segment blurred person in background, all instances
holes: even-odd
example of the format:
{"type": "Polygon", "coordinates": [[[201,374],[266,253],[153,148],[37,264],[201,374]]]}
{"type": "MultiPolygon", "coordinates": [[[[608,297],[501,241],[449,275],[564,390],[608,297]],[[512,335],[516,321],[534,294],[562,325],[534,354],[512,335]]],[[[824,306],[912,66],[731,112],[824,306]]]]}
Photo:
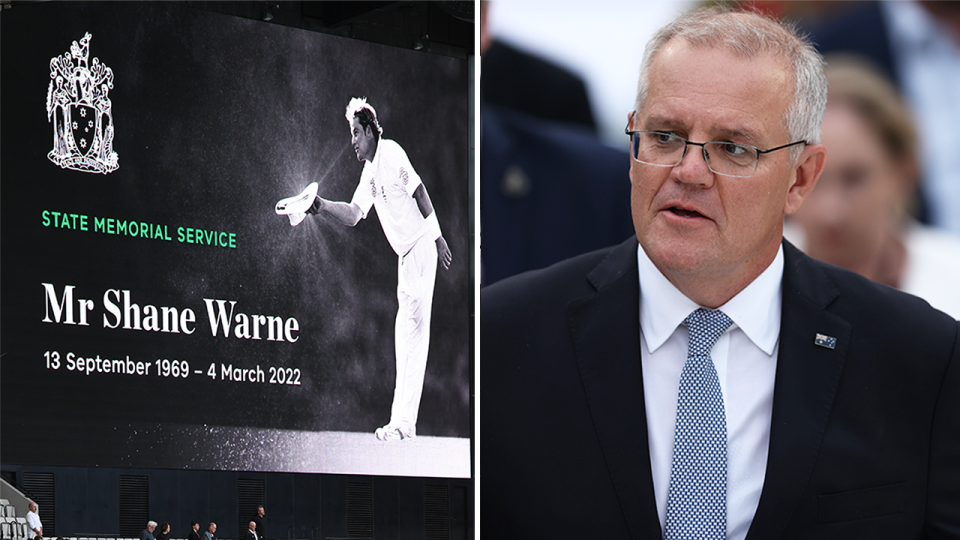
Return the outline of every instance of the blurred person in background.
{"type": "Polygon", "coordinates": [[[254,516],[250,519],[256,524],[255,532],[256,530],[258,537],[262,539],[266,539],[265,514],[265,509],[263,505],[259,505],[254,516]]]}
{"type": "Polygon", "coordinates": [[[208,529],[203,535],[205,540],[217,540],[216,534],[217,526],[215,522],[210,522],[208,529]]]}
{"type": "MultiPolygon", "coordinates": [[[[481,23],[493,44],[485,50],[481,34],[483,57],[481,88],[482,105],[498,104],[485,95],[498,67],[496,43],[506,43],[570,71],[583,81],[596,127],[595,134],[606,143],[619,147],[623,144],[623,112],[629,110],[634,101],[635,71],[623,67],[640,65],[643,50],[635,46],[636,40],[645,41],[663,25],[694,6],[698,0],[603,0],[599,2],[585,2],[581,0],[553,0],[549,2],[523,1],[490,1],[485,18],[481,12],[481,23]]],[[[524,77],[507,86],[511,92],[532,94],[543,91],[542,82],[535,84],[524,77]]],[[[550,83],[551,91],[560,91],[566,87],[550,83]]],[[[569,95],[562,98],[565,103],[573,103],[569,95]]],[[[547,120],[561,120],[553,116],[546,116],[547,120]]],[[[553,114],[569,114],[563,110],[553,114]]],[[[514,99],[531,99],[526,96],[514,99]]]]}
{"type": "Polygon", "coordinates": [[[191,521],[191,531],[188,535],[188,540],[200,540],[200,536],[198,532],[200,527],[199,522],[195,521],[191,521]]]}
{"type": "Polygon", "coordinates": [[[248,523],[248,529],[245,533],[244,540],[259,540],[259,536],[256,532],[256,524],[253,520],[248,523]]]}
{"type": "Polygon", "coordinates": [[[960,284],[955,270],[960,264],[960,241],[954,235],[919,224],[909,216],[918,176],[918,145],[917,132],[910,113],[891,83],[873,66],[853,56],[828,57],[829,98],[822,126],[822,141],[828,152],[825,169],[815,190],[794,216],[798,229],[788,233],[788,237],[810,256],[854,271],[868,278],[919,296],[956,318],[960,317],[960,284]]]}
{"type": "MultiPolygon", "coordinates": [[[[536,75],[537,85],[529,86],[520,78],[501,78],[505,71],[499,66],[506,58],[492,53],[497,50],[488,29],[487,2],[481,2],[481,129],[480,148],[481,282],[484,286],[520,272],[544,267],[574,255],[618,243],[633,234],[629,205],[629,155],[625,148],[614,148],[603,143],[592,130],[563,116],[573,108],[584,107],[589,111],[584,91],[582,104],[577,92],[566,92],[571,85],[553,83],[553,75],[536,75]],[[560,115],[547,120],[533,116],[537,110],[523,112],[509,102],[501,106],[486,100],[494,94],[488,91],[488,78],[518,96],[518,102],[535,102],[560,115]]],[[[523,69],[529,75],[542,72],[523,69]]],[[[557,81],[567,77],[556,73],[557,81]]]]}
{"type": "Polygon", "coordinates": [[[158,528],[159,532],[155,535],[154,534],[155,540],[168,540],[169,536],[170,524],[165,522],[160,524],[158,528]]]}
{"type": "Polygon", "coordinates": [[[522,50],[500,39],[495,38],[490,28],[488,14],[491,3],[485,0],[480,2],[481,18],[481,35],[480,40],[481,54],[484,60],[481,81],[481,95],[485,103],[510,109],[543,119],[576,125],[595,132],[596,127],[585,83],[580,76],[569,70],[534,54],[522,50]]]}
{"type": "Polygon", "coordinates": [[[26,516],[26,520],[29,531],[29,538],[42,538],[42,525],[38,513],[38,505],[34,502],[31,501],[28,506],[28,512],[26,516]]]}
{"type": "Polygon", "coordinates": [[[155,540],[153,533],[157,526],[156,522],[152,520],[149,520],[146,526],[146,529],[142,531],[140,536],[141,540],[155,540]]]}
{"type": "Polygon", "coordinates": [[[480,194],[481,232],[481,282],[484,286],[521,272],[544,267],[577,254],[615,244],[632,235],[633,230],[629,204],[629,155],[627,151],[605,145],[589,132],[519,114],[486,104],[481,110],[480,194]]]}
{"type": "Polygon", "coordinates": [[[960,1],[912,1],[897,1],[811,2],[825,6],[818,15],[820,20],[804,24],[821,54],[852,53],[868,57],[892,80],[913,112],[916,124],[919,128],[919,144],[916,151],[922,165],[918,174],[923,178],[920,188],[918,215],[921,221],[960,234],[960,212],[955,211],[960,203],[960,152],[955,151],[956,143],[960,138],[960,1]]]}

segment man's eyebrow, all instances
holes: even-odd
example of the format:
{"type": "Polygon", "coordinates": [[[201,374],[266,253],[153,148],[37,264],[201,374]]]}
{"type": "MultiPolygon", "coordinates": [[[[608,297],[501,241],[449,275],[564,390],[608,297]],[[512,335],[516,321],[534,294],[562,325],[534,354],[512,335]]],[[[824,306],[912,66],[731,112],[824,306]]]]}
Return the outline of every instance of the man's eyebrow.
{"type": "Polygon", "coordinates": [[[738,140],[747,142],[756,145],[762,138],[757,132],[749,128],[743,127],[738,127],[734,128],[716,128],[713,132],[718,134],[713,137],[724,137],[734,141],[738,140]]]}
{"type": "MultiPolygon", "coordinates": [[[[710,140],[714,140],[727,139],[733,141],[739,141],[755,145],[763,139],[758,132],[745,126],[738,126],[736,127],[715,127],[710,130],[711,136],[710,140]]],[[[645,118],[642,123],[644,129],[652,131],[685,131],[686,127],[683,122],[668,117],[653,115],[645,118]]]]}
{"type": "MultiPolygon", "coordinates": [[[[744,142],[756,145],[763,139],[758,132],[745,126],[738,126],[736,127],[714,127],[710,129],[710,141],[727,139],[727,140],[744,142]]],[[[686,131],[686,125],[682,122],[663,116],[652,116],[645,119],[643,123],[644,128],[650,131],[686,131]]]]}
{"type": "Polygon", "coordinates": [[[642,123],[643,128],[649,131],[658,131],[683,129],[684,127],[681,123],[668,117],[656,116],[645,117],[642,123]]]}

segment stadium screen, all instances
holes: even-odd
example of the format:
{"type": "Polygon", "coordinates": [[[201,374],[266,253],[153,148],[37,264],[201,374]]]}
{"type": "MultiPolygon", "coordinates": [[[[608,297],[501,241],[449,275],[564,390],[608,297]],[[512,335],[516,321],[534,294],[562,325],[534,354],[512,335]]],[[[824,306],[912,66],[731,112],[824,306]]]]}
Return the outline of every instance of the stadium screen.
{"type": "Polygon", "coordinates": [[[4,463],[470,477],[470,416],[469,126],[468,61],[390,47],[198,10],[174,3],[92,3],[23,4],[2,14],[0,202],[2,449],[4,463]],[[370,138],[376,124],[355,129],[346,108],[374,110],[382,135],[370,138]],[[430,217],[432,212],[451,257],[448,269],[430,217]],[[343,222],[335,205],[361,215],[355,225],[343,222]],[[327,201],[320,210],[311,190],[327,201]],[[299,194],[315,208],[305,212],[299,194]]]}

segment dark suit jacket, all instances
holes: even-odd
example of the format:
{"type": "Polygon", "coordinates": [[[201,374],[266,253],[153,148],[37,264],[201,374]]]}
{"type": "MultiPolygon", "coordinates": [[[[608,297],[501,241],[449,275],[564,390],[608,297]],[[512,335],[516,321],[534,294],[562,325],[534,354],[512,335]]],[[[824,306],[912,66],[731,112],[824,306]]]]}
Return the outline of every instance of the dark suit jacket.
{"type": "Polygon", "coordinates": [[[624,137],[622,148],[614,148],[601,143],[597,137],[583,130],[544,121],[484,104],[481,108],[480,200],[482,259],[482,283],[486,285],[523,271],[541,268],[572,256],[618,243],[634,231],[629,203],[630,193],[628,139],[624,137]]]}
{"type": "MultiPolygon", "coordinates": [[[[916,298],[808,258],[785,241],[782,320],[765,486],[747,539],[887,539],[960,537],[960,357],[957,322],[916,298]],[[838,339],[834,350],[813,344],[818,332],[838,339]]],[[[639,339],[639,289],[635,238],[618,246],[584,255],[541,271],[523,274],[483,289],[481,299],[481,529],[492,538],[662,538],[654,496],[649,458],[639,339]]]]}
{"type": "Polygon", "coordinates": [[[867,58],[874,64],[896,85],[902,87],[902,82],[891,44],[887,24],[878,2],[874,1],[852,2],[850,8],[834,17],[827,19],[824,23],[803,29],[809,31],[811,40],[821,54],[840,53],[854,54],[867,58]]]}
{"type": "Polygon", "coordinates": [[[188,540],[200,540],[200,534],[196,531],[191,530],[191,531],[188,536],[188,540]]]}
{"type": "Polygon", "coordinates": [[[247,529],[244,536],[244,540],[261,540],[261,539],[258,532],[255,536],[254,531],[247,529]]]}

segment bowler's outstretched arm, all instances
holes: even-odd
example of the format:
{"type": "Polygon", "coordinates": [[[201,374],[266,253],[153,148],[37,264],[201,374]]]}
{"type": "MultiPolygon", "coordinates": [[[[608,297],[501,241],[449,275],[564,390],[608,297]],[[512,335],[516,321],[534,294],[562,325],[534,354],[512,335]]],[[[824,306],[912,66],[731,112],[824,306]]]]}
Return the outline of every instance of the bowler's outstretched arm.
{"type": "Polygon", "coordinates": [[[362,216],[362,212],[357,204],[338,201],[327,200],[317,196],[316,201],[309,211],[309,213],[319,214],[320,211],[325,211],[342,223],[348,226],[353,227],[358,223],[362,216]]]}

